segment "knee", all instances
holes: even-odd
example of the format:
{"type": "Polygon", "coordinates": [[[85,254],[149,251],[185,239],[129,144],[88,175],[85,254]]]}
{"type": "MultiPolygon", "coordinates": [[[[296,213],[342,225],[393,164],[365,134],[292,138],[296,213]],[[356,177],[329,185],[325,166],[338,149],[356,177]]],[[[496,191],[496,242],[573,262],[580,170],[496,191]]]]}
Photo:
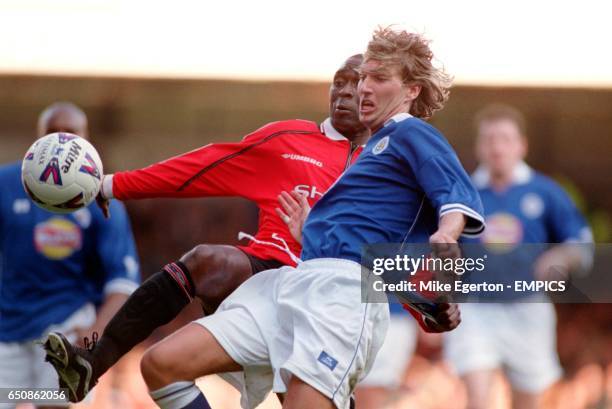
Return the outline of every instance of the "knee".
{"type": "Polygon", "coordinates": [[[173,382],[174,382],[174,365],[171,359],[168,359],[168,354],[164,354],[159,346],[154,346],[146,351],[141,360],[140,366],[142,375],[150,391],[151,390],[155,390],[173,382]]]}
{"type": "Polygon", "coordinates": [[[199,244],[187,253],[181,258],[181,262],[183,262],[192,274],[197,274],[201,272],[207,271],[215,267],[219,260],[219,258],[216,253],[214,246],[206,244],[199,244]]]}
{"type": "Polygon", "coordinates": [[[232,272],[227,270],[224,265],[225,261],[223,256],[215,246],[203,244],[197,246],[187,253],[181,260],[187,267],[194,282],[196,294],[203,302],[208,313],[213,312],[227,294],[226,284],[232,272]]]}

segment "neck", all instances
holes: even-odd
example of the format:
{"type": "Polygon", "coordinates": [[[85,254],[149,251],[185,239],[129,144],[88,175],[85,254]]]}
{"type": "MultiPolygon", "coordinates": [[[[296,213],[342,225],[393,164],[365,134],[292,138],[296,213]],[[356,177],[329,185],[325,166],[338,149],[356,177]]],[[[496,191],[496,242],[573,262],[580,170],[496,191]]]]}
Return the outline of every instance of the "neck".
{"type": "Polygon", "coordinates": [[[381,128],[382,130],[383,124],[380,124],[380,125],[374,128],[372,128],[370,129],[370,133],[373,135],[379,131],[381,128]]]}
{"type": "Polygon", "coordinates": [[[370,136],[370,132],[366,129],[362,131],[358,132],[353,135],[347,137],[351,143],[358,145],[364,145],[368,140],[370,136]]]}
{"type": "Polygon", "coordinates": [[[497,190],[501,190],[506,188],[511,185],[513,176],[512,172],[506,173],[501,172],[497,173],[492,171],[490,174],[490,184],[493,188],[497,190]]]}
{"type": "Polygon", "coordinates": [[[386,123],[397,114],[405,113],[409,113],[411,107],[411,103],[406,103],[397,107],[394,111],[394,112],[387,116],[387,117],[380,125],[375,128],[377,129],[371,129],[371,134],[373,134],[379,131],[384,125],[386,123]]]}

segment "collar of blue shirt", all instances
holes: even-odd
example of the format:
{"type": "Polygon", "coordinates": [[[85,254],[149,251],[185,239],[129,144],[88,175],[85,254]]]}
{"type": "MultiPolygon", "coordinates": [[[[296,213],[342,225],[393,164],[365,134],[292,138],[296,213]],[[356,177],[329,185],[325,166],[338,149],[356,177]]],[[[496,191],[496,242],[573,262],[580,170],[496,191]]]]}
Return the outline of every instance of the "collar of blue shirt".
{"type": "MultiPolygon", "coordinates": [[[[520,161],[515,167],[513,171],[512,181],[514,185],[518,185],[528,183],[531,179],[533,171],[524,161],[520,161]]],[[[472,175],[472,180],[474,184],[478,189],[482,189],[488,187],[490,183],[490,172],[485,165],[480,165],[474,172],[472,175]]]]}
{"type": "Polygon", "coordinates": [[[385,127],[393,123],[397,123],[412,117],[409,113],[403,112],[394,115],[388,120],[384,123],[384,127],[385,127]]]}

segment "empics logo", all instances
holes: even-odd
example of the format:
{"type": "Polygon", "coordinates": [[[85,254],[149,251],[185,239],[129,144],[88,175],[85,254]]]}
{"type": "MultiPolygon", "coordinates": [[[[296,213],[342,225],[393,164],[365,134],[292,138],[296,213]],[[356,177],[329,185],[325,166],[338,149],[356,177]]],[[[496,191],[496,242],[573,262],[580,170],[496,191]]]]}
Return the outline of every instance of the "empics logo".
{"type": "Polygon", "coordinates": [[[301,155],[287,153],[280,155],[285,159],[287,159],[301,161],[312,164],[319,167],[323,168],[323,164],[322,162],[310,157],[301,155]]]}

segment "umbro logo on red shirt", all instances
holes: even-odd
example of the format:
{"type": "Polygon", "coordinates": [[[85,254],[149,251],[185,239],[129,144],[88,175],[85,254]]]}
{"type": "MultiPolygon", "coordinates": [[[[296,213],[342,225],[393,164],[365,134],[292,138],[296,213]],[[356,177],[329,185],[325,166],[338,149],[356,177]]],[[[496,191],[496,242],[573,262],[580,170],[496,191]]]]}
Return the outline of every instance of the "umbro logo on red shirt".
{"type": "Polygon", "coordinates": [[[323,163],[322,162],[307,156],[300,155],[294,154],[287,153],[280,155],[285,159],[295,160],[307,162],[322,168],[323,167],[323,163]]]}

